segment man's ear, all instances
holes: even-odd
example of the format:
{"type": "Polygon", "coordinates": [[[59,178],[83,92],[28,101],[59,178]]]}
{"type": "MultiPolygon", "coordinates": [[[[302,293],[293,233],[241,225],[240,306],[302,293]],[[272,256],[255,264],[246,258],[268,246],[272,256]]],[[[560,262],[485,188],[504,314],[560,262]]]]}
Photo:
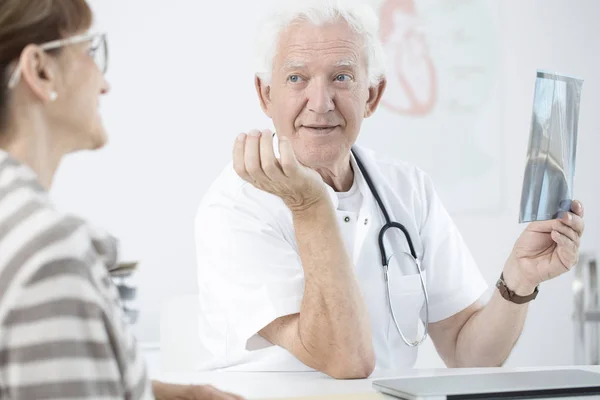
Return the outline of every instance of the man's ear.
{"type": "Polygon", "coordinates": [[[56,70],[57,66],[50,56],[36,45],[28,45],[22,52],[19,61],[19,65],[21,73],[21,80],[28,86],[32,93],[42,101],[47,102],[51,101],[52,92],[56,91],[56,70]]]}
{"type": "Polygon", "coordinates": [[[386,87],[387,83],[386,79],[382,77],[382,80],[376,85],[369,88],[369,97],[366,104],[364,117],[367,118],[371,116],[376,110],[379,104],[386,87]]]}
{"type": "Polygon", "coordinates": [[[264,113],[271,119],[271,100],[270,95],[271,95],[270,91],[271,87],[264,82],[262,80],[257,74],[255,77],[255,86],[260,103],[264,113]]]}

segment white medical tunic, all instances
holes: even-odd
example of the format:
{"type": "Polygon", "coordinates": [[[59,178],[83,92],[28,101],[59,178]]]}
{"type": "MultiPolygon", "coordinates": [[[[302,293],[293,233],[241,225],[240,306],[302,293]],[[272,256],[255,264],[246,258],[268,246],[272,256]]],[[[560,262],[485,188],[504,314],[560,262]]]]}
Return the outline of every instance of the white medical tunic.
{"type": "MultiPolygon", "coordinates": [[[[279,317],[300,312],[304,286],[304,274],[295,237],[292,214],[280,198],[258,189],[242,180],[229,164],[210,188],[199,208],[195,222],[199,295],[199,339],[208,356],[198,361],[198,369],[220,369],[246,371],[302,371],[311,370],[285,349],[271,344],[256,333],[279,317]]],[[[354,150],[370,176],[392,220],[402,223],[409,232],[424,273],[429,299],[429,322],[433,323],[451,317],[476,301],[486,292],[487,286],[462,237],[441,202],[429,177],[417,167],[401,161],[388,159],[356,145],[354,150]]],[[[369,313],[377,370],[413,367],[417,356],[417,348],[407,346],[400,337],[393,322],[388,301],[378,241],[379,231],[386,222],[352,156],[355,181],[349,193],[336,193],[330,188],[330,194],[344,241],[353,261],[355,273],[369,313]]],[[[384,243],[388,257],[393,255],[390,265],[390,280],[391,300],[398,323],[407,339],[414,340],[422,334],[422,321],[425,317],[424,297],[417,269],[405,254],[411,252],[403,234],[398,228],[386,232],[384,243]]]]}

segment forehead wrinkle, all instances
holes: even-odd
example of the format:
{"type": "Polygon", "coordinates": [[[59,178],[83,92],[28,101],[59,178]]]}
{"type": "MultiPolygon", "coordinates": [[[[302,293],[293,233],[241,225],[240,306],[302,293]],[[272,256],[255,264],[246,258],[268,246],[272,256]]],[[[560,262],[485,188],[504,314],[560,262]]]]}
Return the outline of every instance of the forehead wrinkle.
{"type": "MultiPolygon", "coordinates": [[[[288,53],[287,57],[283,60],[282,69],[307,68],[307,61],[310,61],[313,57],[315,52],[308,49],[298,48],[296,49],[291,49],[288,53]]],[[[349,53],[347,48],[343,47],[338,47],[336,48],[328,49],[327,54],[328,56],[335,55],[334,53],[339,53],[339,59],[335,61],[334,66],[338,67],[343,66],[353,67],[359,65],[359,56],[357,52],[352,49],[349,53]]]]}
{"type": "Polygon", "coordinates": [[[293,25],[281,33],[280,40],[277,52],[277,57],[281,63],[278,71],[286,71],[296,69],[303,69],[310,68],[310,64],[317,63],[325,57],[333,61],[332,66],[337,68],[342,67],[348,67],[357,68],[367,62],[364,52],[362,41],[353,31],[350,36],[343,34],[332,37],[330,32],[324,32],[313,35],[304,35],[302,29],[298,30],[299,26],[293,25]]]}
{"type": "Polygon", "coordinates": [[[339,39],[324,40],[301,42],[295,41],[291,39],[281,43],[291,51],[304,50],[348,50],[353,51],[357,48],[362,47],[356,42],[351,40],[339,39]]]}

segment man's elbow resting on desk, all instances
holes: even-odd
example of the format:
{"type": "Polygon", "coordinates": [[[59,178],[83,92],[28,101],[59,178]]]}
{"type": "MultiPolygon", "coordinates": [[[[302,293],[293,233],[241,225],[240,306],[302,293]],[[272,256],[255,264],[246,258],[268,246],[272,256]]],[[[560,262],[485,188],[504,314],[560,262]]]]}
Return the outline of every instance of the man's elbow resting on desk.
{"type": "Polygon", "coordinates": [[[335,379],[364,379],[369,377],[373,372],[375,368],[375,359],[374,352],[366,351],[358,355],[352,355],[350,350],[346,351],[342,348],[339,348],[336,352],[336,354],[331,354],[323,355],[327,358],[320,363],[324,366],[320,371],[335,379]]]}
{"type": "Polygon", "coordinates": [[[375,369],[375,356],[373,347],[370,338],[368,343],[347,345],[340,345],[343,341],[342,339],[328,338],[323,335],[312,335],[313,341],[303,338],[298,328],[299,314],[278,318],[258,333],[272,344],[285,348],[300,361],[309,367],[324,373],[335,379],[360,379],[369,377],[375,369]]]}
{"type": "Polygon", "coordinates": [[[366,379],[373,373],[375,366],[374,360],[363,359],[361,360],[347,360],[341,359],[341,360],[330,362],[330,366],[322,372],[335,379],[366,379]]]}

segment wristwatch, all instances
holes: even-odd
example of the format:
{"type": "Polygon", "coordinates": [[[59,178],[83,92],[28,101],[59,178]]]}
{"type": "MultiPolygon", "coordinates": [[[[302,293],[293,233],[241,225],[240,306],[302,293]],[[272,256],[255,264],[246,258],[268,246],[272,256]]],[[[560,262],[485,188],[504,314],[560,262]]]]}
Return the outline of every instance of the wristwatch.
{"type": "Polygon", "coordinates": [[[519,296],[513,291],[508,288],[504,280],[503,273],[502,273],[495,286],[499,289],[499,291],[503,298],[516,304],[524,304],[536,298],[538,294],[538,287],[536,287],[534,291],[530,294],[526,296],[519,296]]]}

